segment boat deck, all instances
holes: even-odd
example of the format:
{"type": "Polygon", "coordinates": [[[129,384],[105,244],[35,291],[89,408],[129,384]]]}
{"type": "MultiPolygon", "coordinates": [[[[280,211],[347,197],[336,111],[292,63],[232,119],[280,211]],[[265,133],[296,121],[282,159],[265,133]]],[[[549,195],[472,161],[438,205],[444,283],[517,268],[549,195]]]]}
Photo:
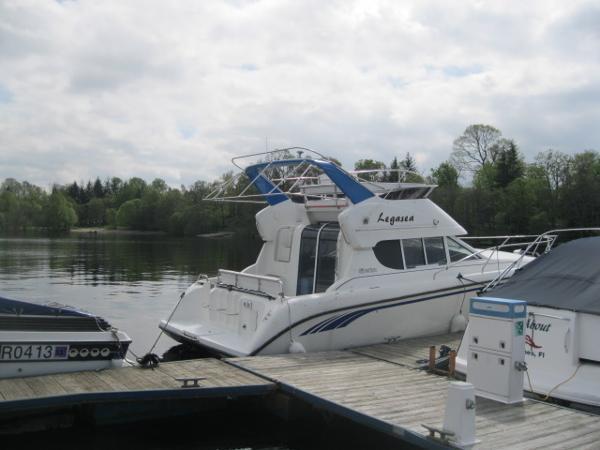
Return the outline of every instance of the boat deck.
{"type": "MultiPolygon", "coordinates": [[[[447,444],[429,439],[423,424],[440,428],[444,418],[447,389],[452,379],[417,369],[428,356],[430,345],[447,345],[455,349],[460,341],[460,333],[332,352],[237,358],[224,360],[206,359],[164,363],[155,369],[128,368],[17,379],[0,380],[0,423],[13,420],[16,413],[22,412],[39,416],[49,409],[74,405],[138,404],[141,411],[145,411],[150,400],[186,399],[188,404],[203,405],[211,398],[222,398],[267,395],[274,392],[350,420],[374,430],[424,448],[448,448],[447,444]],[[199,387],[182,388],[181,378],[201,378],[199,387]]],[[[506,405],[477,397],[476,416],[477,438],[481,441],[475,449],[507,448],[514,449],[590,449],[600,447],[600,417],[529,399],[518,405],[506,405]]],[[[126,421],[127,417],[120,408],[113,419],[126,421]]]]}

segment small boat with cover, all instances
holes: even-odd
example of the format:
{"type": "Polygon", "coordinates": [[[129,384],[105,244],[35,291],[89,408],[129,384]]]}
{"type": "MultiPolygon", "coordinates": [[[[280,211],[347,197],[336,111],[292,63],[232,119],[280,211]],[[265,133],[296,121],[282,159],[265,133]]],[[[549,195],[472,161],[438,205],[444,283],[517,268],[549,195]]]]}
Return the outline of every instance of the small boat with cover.
{"type": "Polygon", "coordinates": [[[0,297],[0,378],[22,377],[75,371],[96,370],[121,366],[131,340],[127,334],[114,328],[101,317],[66,306],[57,304],[43,305],[0,297]]]}
{"type": "MultiPolygon", "coordinates": [[[[522,268],[521,261],[516,261],[511,270],[518,269],[508,281],[502,274],[485,289],[485,297],[527,301],[527,314],[525,340],[525,360],[527,367],[524,389],[547,398],[551,397],[576,404],[583,404],[600,409],[600,236],[577,239],[557,246],[522,268]]],[[[458,355],[456,365],[457,370],[463,373],[467,371],[468,344],[471,332],[467,326],[458,355]]],[[[554,236],[569,231],[599,232],[600,228],[553,230],[541,236],[554,236]]]]}

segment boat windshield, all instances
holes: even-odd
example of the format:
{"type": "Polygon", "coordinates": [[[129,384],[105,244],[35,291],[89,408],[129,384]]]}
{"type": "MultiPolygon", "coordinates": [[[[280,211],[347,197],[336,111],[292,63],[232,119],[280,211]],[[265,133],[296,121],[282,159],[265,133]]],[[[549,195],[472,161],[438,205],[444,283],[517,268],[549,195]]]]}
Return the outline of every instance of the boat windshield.
{"type": "Polygon", "coordinates": [[[450,258],[451,262],[455,262],[469,257],[471,257],[467,259],[481,259],[481,256],[476,254],[470,249],[463,244],[451,238],[447,238],[447,244],[450,258]]]}

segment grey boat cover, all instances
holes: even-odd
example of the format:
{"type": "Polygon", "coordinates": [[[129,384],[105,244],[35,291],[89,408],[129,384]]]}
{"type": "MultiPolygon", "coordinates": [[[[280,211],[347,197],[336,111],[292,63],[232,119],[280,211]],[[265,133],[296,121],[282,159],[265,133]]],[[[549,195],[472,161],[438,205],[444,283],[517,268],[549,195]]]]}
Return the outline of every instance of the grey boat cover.
{"type": "Polygon", "coordinates": [[[14,330],[21,331],[89,331],[108,330],[112,327],[107,321],[98,316],[61,305],[43,305],[0,297],[0,331],[14,330]]]}
{"type": "Polygon", "coordinates": [[[589,237],[568,242],[557,247],[526,265],[501,286],[486,292],[486,296],[527,301],[530,305],[547,307],[600,315],[600,237],[589,237]]]}

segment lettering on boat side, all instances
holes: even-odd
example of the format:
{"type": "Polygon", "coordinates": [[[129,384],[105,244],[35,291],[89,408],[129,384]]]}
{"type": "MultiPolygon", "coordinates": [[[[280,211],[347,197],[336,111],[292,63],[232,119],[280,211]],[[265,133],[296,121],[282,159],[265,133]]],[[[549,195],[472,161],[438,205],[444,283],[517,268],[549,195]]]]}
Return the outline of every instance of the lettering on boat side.
{"type": "Polygon", "coordinates": [[[389,223],[390,227],[397,223],[409,222],[413,222],[414,220],[414,216],[385,216],[384,218],[383,212],[381,212],[377,220],[378,223],[381,222],[389,223]]]}
{"type": "Polygon", "coordinates": [[[527,328],[536,331],[549,332],[551,325],[551,323],[543,323],[537,322],[534,320],[528,319],[527,322],[527,328]]]}
{"type": "Polygon", "coordinates": [[[525,350],[525,354],[529,356],[535,358],[545,358],[545,351],[541,350],[544,347],[534,341],[534,331],[549,333],[552,323],[543,323],[537,322],[533,319],[529,318],[526,324],[527,329],[531,330],[531,335],[527,334],[525,336],[525,344],[530,348],[525,350]]]}

